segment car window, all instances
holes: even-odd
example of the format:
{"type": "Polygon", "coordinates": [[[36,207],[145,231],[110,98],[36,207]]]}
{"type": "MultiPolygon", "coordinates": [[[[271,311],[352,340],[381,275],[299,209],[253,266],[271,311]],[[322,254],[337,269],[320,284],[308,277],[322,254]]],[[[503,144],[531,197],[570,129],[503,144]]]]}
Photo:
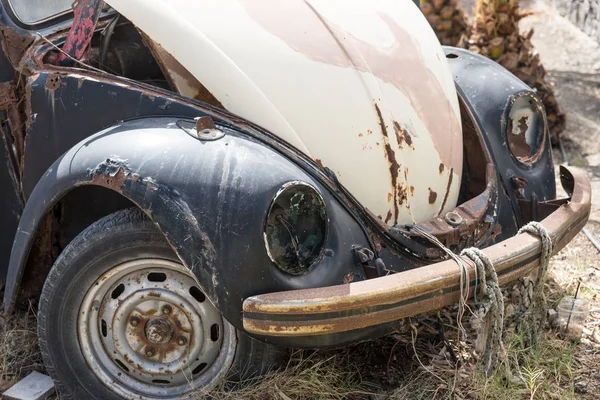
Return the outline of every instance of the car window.
{"type": "Polygon", "coordinates": [[[41,22],[71,9],[71,6],[74,0],[8,0],[8,3],[16,16],[23,23],[30,25],[41,22]]]}

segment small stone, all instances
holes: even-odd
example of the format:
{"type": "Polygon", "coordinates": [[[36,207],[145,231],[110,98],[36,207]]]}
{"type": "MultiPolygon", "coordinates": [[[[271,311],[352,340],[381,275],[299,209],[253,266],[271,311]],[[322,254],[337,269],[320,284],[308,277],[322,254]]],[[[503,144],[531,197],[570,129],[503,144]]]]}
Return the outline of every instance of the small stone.
{"type": "Polygon", "coordinates": [[[588,390],[587,389],[588,383],[585,381],[579,381],[574,383],[574,390],[576,393],[583,394],[587,393],[588,390]]]}
{"type": "Polygon", "coordinates": [[[548,320],[551,324],[558,316],[558,315],[557,311],[551,308],[549,309],[548,310],[548,320]]]}

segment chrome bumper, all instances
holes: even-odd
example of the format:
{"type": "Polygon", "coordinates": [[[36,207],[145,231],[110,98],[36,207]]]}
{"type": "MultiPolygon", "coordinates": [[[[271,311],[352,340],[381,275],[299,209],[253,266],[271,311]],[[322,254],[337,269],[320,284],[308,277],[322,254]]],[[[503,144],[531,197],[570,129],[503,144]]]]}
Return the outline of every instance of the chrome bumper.
{"type": "MultiPolygon", "coordinates": [[[[460,294],[460,269],[454,260],[448,260],[388,276],[336,286],[271,293],[248,297],[243,304],[243,327],[249,333],[266,336],[295,337],[333,334],[383,324],[434,310],[458,302],[460,294]]],[[[564,247],[585,225],[589,217],[591,197],[590,183],[584,171],[561,167],[561,180],[563,186],[571,198],[541,222],[551,236],[554,246],[554,254],[564,247]]],[[[541,242],[539,238],[524,232],[483,250],[494,264],[499,277],[500,284],[503,285],[532,273],[539,265],[541,253],[541,242]]],[[[465,260],[470,279],[473,284],[475,277],[474,265],[465,260]]]]}

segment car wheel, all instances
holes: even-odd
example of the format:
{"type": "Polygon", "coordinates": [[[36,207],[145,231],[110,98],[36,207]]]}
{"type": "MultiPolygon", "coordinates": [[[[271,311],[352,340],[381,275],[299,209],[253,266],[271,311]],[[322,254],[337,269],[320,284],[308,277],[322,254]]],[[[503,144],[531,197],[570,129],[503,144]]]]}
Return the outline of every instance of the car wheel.
{"type": "Polygon", "coordinates": [[[242,378],[263,373],[277,364],[282,354],[281,350],[253,339],[233,327],[203,293],[192,273],[182,265],[155,226],[138,209],[129,209],[112,214],[94,223],[73,240],[63,251],[50,271],[41,295],[38,319],[38,332],[44,361],[62,396],[77,399],[87,398],[100,399],[122,398],[171,399],[188,397],[196,389],[209,390],[231,375],[242,378]]]}

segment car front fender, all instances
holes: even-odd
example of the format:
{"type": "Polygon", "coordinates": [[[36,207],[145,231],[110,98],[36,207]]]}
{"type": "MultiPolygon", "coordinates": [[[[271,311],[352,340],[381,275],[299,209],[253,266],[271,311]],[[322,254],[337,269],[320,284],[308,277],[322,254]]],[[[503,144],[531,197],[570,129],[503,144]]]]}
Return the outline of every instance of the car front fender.
{"type": "MultiPolygon", "coordinates": [[[[521,200],[533,202],[552,200],[556,198],[556,188],[551,146],[547,129],[539,157],[535,162],[527,164],[520,163],[512,154],[507,143],[507,126],[508,112],[517,96],[528,95],[538,99],[536,92],[499,64],[487,58],[463,49],[448,47],[444,47],[458,92],[482,134],[482,138],[495,166],[499,188],[498,211],[498,222],[502,227],[501,233],[494,238],[495,243],[515,235],[520,227],[525,224],[519,204],[521,200]]],[[[465,158],[470,156],[469,149],[465,149],[465,158]]]]}
{"type": "Polygon", "coordinates": [[[343,283],[349,273],[354,281],[364,279],[364,272],[354,260],[352,245],[367,247],[369,242],[358,224],[321,184],[286,157],[260,142],[229,128],[221,127],[224,136],[217,140],[201,141],[180,128],[182,119],[164,117],[139,119],[116,125],[84,140],[69,150],[50,167],[38,183],[29,198],[19,224],[10,259],[5,296],[5,312],[13,307],[36,232],[45,216],[60,199],[73,189],[85,185],[101,186],[120,193],[144,211],[162,233],[179,258],[195,275],[205,293],[231,323],[241,328],[242,299],[254,294],[343,283]],[[303,181],[317,188],[324,198],[330,224],[325,254],[317,266],[302,276],[287,275],[275,267],[268,256],[263,240],[266,213],[276,193],[289,181],[303,181]]]}

